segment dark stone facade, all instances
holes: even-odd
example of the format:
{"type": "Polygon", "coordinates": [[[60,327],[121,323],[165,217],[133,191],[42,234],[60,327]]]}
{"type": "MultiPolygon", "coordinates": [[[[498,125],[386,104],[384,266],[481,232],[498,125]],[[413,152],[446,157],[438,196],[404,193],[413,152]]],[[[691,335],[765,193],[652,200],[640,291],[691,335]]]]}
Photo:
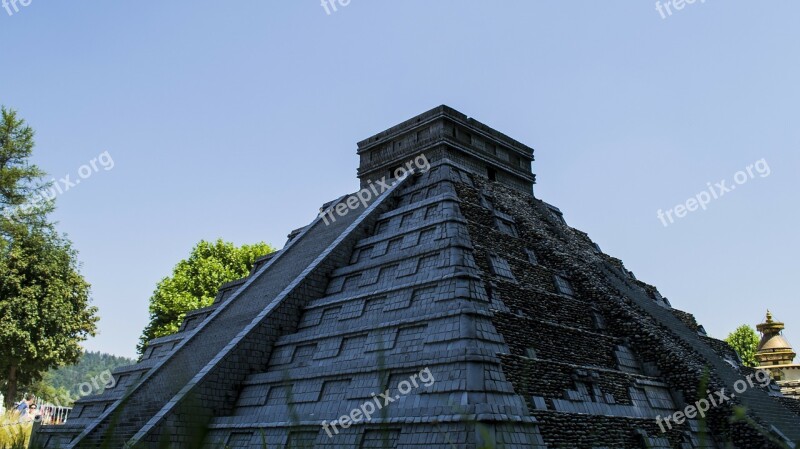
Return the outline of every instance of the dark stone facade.
{"type": "MultiPolygon", "coordinates": [[[[320,219],[292,233],[286,248],[261,260],[248,278],[223,286],[214,305],[187,315],[179,334],[154,340],[140,364],[116,371],[117,386],[100,396],[79,400],[68,425],[39,428],[35,440],[49,448],[156,447],[165,440],[175,447],[288,448],[479,448],[696,448],[703,447],[778,448],[800,440],[800,407],[769,388],[753,388],[708,412],[707,420],[689,420],[662,430],[655,419],[673,414],[705,396],[704,391],[733,390],[734,383],[750,373],[725,343],[708,338],[690,314],[673,309],[654,287],[637,280],[620,261],[602,253],[586,234],[568,226],[560,210],[533,197],[532,149],[443,105],[359,143],[361,187],[366,189],[422,153],[431,164],[430,170],[397,180],[389,190],[329,224],[320,219]],[[404,380],[427,368],[436,382],[399,396],[371,417],[330,435],[320,425],[349,413],[385,390],[397,391],[404,380]]],[[[348,201],[345,196],[324,207],[348,201]]]]}

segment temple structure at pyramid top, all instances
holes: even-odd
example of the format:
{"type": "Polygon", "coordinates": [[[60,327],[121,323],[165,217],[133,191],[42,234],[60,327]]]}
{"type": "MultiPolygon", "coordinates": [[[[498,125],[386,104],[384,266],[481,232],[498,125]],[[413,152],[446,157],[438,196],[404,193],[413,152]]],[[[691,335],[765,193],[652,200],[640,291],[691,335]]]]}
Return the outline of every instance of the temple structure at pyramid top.
{"type": "Polygon", "coordinates": [[[800,440],[800,402],[784,396],[768,375],[745,366],[727,343],[708,337],[691,314],[674,309],[655,287],[638,279],[618,259],[604,253],[585,233],[570,227],[559,209],[533,196],[532,149],[448,107],[440,106],[358,143],[360,190],[323,204],[318,218],[291,233],[284,248],[258,261],[249,277],[222,286],[213,305],[188,313],[178,333],[151,341],[140,363],[115,371],[116,385],[98,396],[80,399],[64,425],[36,427],[31,445],[49,448],[358,448],[362,449],[545,448],[794,448],[800,440]]]}
{"type": "Polygon", "coordinates": [[[384,176],[393,177],[397,169],[401,168],[417,154],[424,154],[432,161],[447,159],[466,171],[506,185],[519,191],[531,194],[535,178],[531,171],[531,165],[534,159],[533,149],[447,106],[443,105],[382,132],[358,143],[358,153],[360,157],[359,177],[362,188],[370,181],[380,179],[384,176]]]}

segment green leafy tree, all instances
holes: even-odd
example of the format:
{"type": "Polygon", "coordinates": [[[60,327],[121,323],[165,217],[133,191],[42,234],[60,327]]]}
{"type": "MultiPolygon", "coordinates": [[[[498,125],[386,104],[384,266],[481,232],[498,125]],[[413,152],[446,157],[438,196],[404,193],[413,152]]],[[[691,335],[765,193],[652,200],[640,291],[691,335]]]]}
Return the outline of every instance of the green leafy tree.
{"type": "Polygon", "coordinates": [[[65,236],[58,234],[47,216],[53,207],[52,201],[37,202],[39,190],[48,186],[43,180],[44,172],[29,161],[34,146],[33,131],[15,112],[2,107],[0,121],[0,382],[4,388],[6,408],[11,406],[18,395],[18,385],[34,385],[50,368],[77,362],[82,354],[80,343],[96,331],[96,309],[89,304],[90,286],[80,274],[77,253],[65,236]]]}
{"type": "Polygon", "coordinates": [[[37,381],[30,385],[24,385],[22,388],[25,392],[34,394],[38,403],[48,403],[63,406],[72,406],[71,402],[62,401],[62,398],[69,397],[70,393],[65,389],[59,388],[53,385],[50,378],[50,372],[44,374],[41,380],[37,381]]]}
{"type": "Polygon", "coordinates": [[[40,180],[46,174],[30,161],[34,146],[34,131],[20,118],[15,111],[0,106],[0,113],[2,121],[0,121],[0,208],[4,209],[24,204],[38,188],[40,180]]]}
{"type": "Polygon", "coordinates": [[[46,217],[53,208],[53,201],[44,201],[39,193],[49,185],[42,180],[46,173],[30,161],[34,147],[34,130],[14,111],[0,106],[0,235],[9,239],[23,227],[47,226],[46,217]]]}
{"type": "Polygon", "coordinates": [[[201,241],[193,249],[188,259],[180,261],[173,270],[172,276],[160,281],[150,300],[150,321],[144,331],[137,349],[139,354],[143,354],[148,342],[152,339],[176,333],[180,326],[186,313],[193,310],[211,305],[220,287],[225,283],[247,276],[258,258],[272,252],[273,248],[263,242],[239,247],[220,239],[215,242],[201,241]]]}
{"type": "Polygon", "coordinates": [[[80,345],[89,335],[95,335],[97,310],[89,304],[89,285],[80,274],[76,253],[72,248],[70,242],[48,227],[31,229],[23,228],[15,233],[12,239],[0,238],[0,371],[4,378],[7,407],[17,396],[17,384],[29,385],[41,379],[43,374],[52,368],[78,362],[83,351],[80,345]]]}
{"type": "Polygon", "coordinates": [[[760,339],[758,335],[754,329],[747,325],[742,325],[733,332],[729,334],[725,341],[735,350],[743,362],[745,366],[752,367],[757,367],[758,363],[755,356],[760,339]]]}

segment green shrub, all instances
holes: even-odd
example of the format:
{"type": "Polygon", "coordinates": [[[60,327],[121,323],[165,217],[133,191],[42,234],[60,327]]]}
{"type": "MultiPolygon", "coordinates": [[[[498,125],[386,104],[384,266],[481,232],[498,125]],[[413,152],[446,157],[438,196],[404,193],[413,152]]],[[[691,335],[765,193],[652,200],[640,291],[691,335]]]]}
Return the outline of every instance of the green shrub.
{"type": "Polygon", "coordinates": [[[30,435],[32,424],[30,423],[21,424],[17,422],[17,418],[10,413],[0,416],[0,449],[27,449],[28,440],[30,435]]]}

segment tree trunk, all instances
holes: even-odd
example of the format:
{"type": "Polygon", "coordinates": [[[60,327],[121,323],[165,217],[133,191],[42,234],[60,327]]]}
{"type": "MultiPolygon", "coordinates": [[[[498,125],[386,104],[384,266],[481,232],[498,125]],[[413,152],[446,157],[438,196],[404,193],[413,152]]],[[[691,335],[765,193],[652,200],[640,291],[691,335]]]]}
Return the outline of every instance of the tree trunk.
{"type": "Polygon", "coordinates": [[[17,394],[17,368],[16,364],[12,363],[9,369],[7,381],[7,387],[6,394],[4,400],[4,405],[7,410],[12,410],[17,394]]]}

